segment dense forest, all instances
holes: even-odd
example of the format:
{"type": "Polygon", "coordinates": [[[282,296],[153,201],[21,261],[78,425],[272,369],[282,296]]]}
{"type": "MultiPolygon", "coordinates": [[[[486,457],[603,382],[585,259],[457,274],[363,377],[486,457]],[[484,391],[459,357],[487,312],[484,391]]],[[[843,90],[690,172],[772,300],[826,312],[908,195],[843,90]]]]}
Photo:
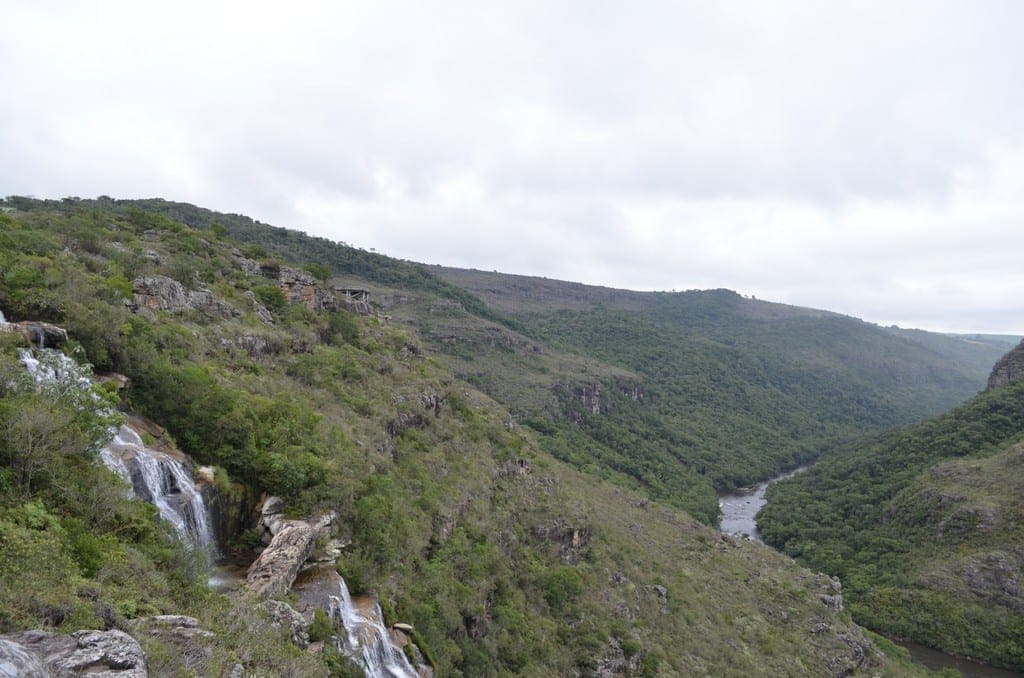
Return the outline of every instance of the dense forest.
{"type": "Polygon", "coordinates": [[[779,548],[813,568],[841,577],[855,618],[865,625],[952,652],[1020,669],[1024,664],[1024,609],[1016,583],[1024,561],[1021,504],[1021,442],[1024,438],[1024,383],[1017,382],[988,391],[941,417],[867,441],[839,446],[806,473],[769,488],[769,502],[758,518],[766,542],[779,548]]]}

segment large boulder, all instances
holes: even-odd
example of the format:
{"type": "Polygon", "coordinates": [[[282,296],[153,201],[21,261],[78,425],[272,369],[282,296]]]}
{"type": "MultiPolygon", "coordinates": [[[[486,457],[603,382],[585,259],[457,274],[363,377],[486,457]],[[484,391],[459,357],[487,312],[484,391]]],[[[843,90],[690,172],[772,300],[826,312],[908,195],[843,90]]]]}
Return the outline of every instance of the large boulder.
{"type": "MultiPolygon", "coordinates": [[[[22,662],[26,672],[12,674],[32,676],[37,675],[70,678],[85,675],[97,678],[146,678],[148,674],[145,655],[140,645],[133,637],[119,630],[102,631],[83,630],[67,635],[60,635],[38,630],[0,636],[6,652],[0,656],[15,658],[22,662]],[[38,659],[38,664],[24,663],[31,655],[38,659]],[[45,673],[32,673],[38,670],[38,665],[44,666],[45,673]]],[[[0,659],[0,666],[4,665],[5,659],[0,659]]]]}
{"type": "Polygon", "coordinates": [[[314,553],[317,531],[304,521],[284,521],[285,523],[277,532],[268,546],[250,567],[247,577],[247,585],[250,591],[261,597],[282,596],[288,592],[302,565],[314,553]]]}

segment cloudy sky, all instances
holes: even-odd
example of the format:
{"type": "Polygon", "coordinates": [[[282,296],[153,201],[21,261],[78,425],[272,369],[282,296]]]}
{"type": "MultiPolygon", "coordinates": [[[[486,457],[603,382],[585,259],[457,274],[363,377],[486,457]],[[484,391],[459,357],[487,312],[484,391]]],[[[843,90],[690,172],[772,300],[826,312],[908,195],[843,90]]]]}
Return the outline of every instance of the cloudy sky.
{"type": "Polygon", "coordinates": [[[0,25],[0,195],[162,197],[252,216],[408,259],[640,289],[728,288],[762,298],[836,310],[881,323],[955,331],[1024,332],[1024,3],[1018,2],[581,2],[107,2],[77,3],[6,0],[0,25]]]}

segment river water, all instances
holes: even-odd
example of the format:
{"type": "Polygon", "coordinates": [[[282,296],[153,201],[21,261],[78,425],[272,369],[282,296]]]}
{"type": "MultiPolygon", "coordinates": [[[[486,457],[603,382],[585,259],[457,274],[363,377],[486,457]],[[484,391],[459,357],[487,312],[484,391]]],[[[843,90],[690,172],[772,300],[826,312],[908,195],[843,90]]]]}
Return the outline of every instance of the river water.
{"type": "Polygon", "coordinates": [[[766,503],[765,493],[768,487],[775,482],[791,477],[808,469],[810,466],[803,466],[764,481],[755,486],[733,490],[719,495],[719,504],[722,514],[719,529],[723,532],[736,536],[744,536],[758,542],[762,541],[760,533],[755,520],[757,514],[766,503]]]}
{"type": "MultiPolygon", "coordinates": [[[[761,535],[755,520],[757,514],[766,504],[766,490],[773,483],[791,477],[808,469],[810,465],[786,472],[750,487],[719,494],[719,502],[722,514],[719,526],[720,531],[736,536],[746,537],[754,541],[762,542],[761,535]]],[[[953,656],[937,650],[909,641],[890,640],[908,650],[914,662],[934,671],[949,668],[957,669],[963,676],[973,678],[1018,678],[1024,674],[980,664],[953,656]]]]}

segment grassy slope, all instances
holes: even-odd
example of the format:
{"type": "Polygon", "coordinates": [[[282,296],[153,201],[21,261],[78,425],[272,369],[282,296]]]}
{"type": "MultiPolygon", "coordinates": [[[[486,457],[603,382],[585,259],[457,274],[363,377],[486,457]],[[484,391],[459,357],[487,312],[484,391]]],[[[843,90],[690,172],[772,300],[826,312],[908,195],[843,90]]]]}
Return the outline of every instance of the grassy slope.
{"type": "Polygon", "coordinates": [[[1024,668],[1024,603],[1017,588],[1024,556],[1024,533],[1021,526],[1020,478],[1021,448],[1018,442],[1024,435],[1024,384],[1016,383],[984,393],[942,417],[838,451],[801,476],[772,487],[770,501],[759,519],[765,539],[812,567],[842,576],[856,618],[871,626],[953,652],[1019,668],[1024,668]]]}
{"type": "MultiPolygon", "coordinates": [[[[200,462],[219,466],[223,485],[282,493],[294,511],[338,510],[343,532],[354,542],[338,564],[353,583],[376,588],[392,617],[415,624],[443,675],[562,674],[589,667],[615,644],[644,658],[642,670],[667,674],[827,674],[843,664],[863,640],[862,632],[818,599],[828,583],[761,545],[734,542],[673,509],[575,470],[544,452],[528,428],[508,429],[509,412],[421,351],[416,333],[369,318],[341,322],[293,306],[277,308],[274,326],[261,324],[242,292],[264,284],[241,273],[231,254],[232,243],[153,216],[72,204],[59,211],[22,203],[32,211],[0,215],[0,306],[10,319],[43,318],[65,325],[89,361],[130,376],[127,404],[167,426],[180,445],[200,462]],[[124,305],[132,277],[157,273],[176,276],[193,285],[193,273],[237,314],[129,312],[124,305]],[[442,398],[441,417],[427,416],[400,434],[388,434],[389,424],[423,412],[423,395],[442,398]],[[270,353],[255,359],[230,344],[241,336],[266,337],[270,353]],[[533,469],[524,477],[504,472],[506,461],[526,459],[533,469]],[[565,546],[568,527],[583,534],[579,547],[565,546]]],[[[67,502],[67,484],[21,486],[11,470],[15,451],[4,447],[0,520],[4,629],[52,623],[62,632],[100,624],[96,610],[114,609],[108,622],[120,627],[132,616],[161,612],[195,614],[217,634],[204,670],[214,673],[238,660],[265,672],[316,675],[327,668],[290,650],[286,642],[242,607],[202,591],[162,533],[152,510],[132,518],[133,501],[97,525],[86,501],[67,502]],[[19,577],[54,552],[66,553],[49,579],[19,577]],[[46,612],[70,604],[75,613],[56,618],[46,612]],[[94,548],[71,534],[92,536],[106,547],[94,548]],[[55,520],[78,531],[48,529],[55,520]]],[[[75,456],[57,452],[54,463],[87,489],[117,482],[101,466],[76,464],[90,453],[84,447],[75,456]]],[[[39,402],[10,390],[5,380],[0,423],[32,421],[39,402]]],[[[180,668],[180,654],[147,640],[157,666],[167,673],[180,668]]],[[[17,369],[8,346],[3,356],[9,371],[17,369]]]]}

